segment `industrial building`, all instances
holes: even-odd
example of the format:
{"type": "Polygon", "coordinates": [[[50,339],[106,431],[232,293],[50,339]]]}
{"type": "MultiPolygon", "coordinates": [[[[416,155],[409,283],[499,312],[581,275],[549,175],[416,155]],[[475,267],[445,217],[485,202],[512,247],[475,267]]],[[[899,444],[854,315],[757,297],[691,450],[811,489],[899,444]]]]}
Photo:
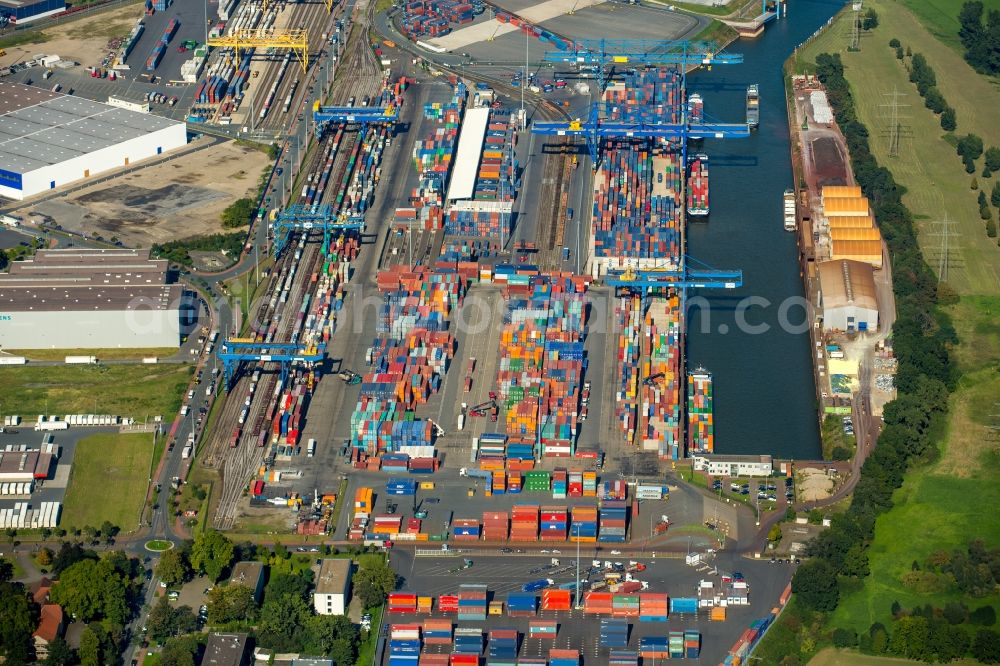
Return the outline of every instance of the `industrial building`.
{"type": "Polygon", "coordinates": [[[830,258],[834,260],[850,260],[864,262],[880,269],[883,260],[882,239],[871,211],[868,199],[862,196],[860,186],[824,186],[821,192],[822,216],[829,232],[830,244],[830,258]]]}
{"type": "Polygon", "coordinates": [[[252,652],[247,650],[248,644],[248,635],[244,633],[216,633],[209,634],[200,666],[248,666],[252,652]]]}
{"type": "Polygon", "coordinates": [[[19,200],[115,169],[127,166],[185,145],[188,139],[184,123],[22,84],[0,82],[0,196],[19,200]]]}
{"type": "Polygon", "coordinates": [[[0,0],[0,27],[7,24],[23,24],[62,12],[66,9],[65,0],[38,0],[34,1],[28,0],[0,0]]]}
{"type": "Polygon", "coordinates": [[[350,595],[350,587],[352,568],[352,561],[348,559],[325,559],[323,560],[313,596],[315,613],[322,615],[341,615],[345,614],[350,595]]]}
{"type": "Polygon", "coordinates": [[[853,260],[839,259],[818,263],[818,271],[820,286],[820,305],[823,311],[823,330],[854,331],[877,331],[879,315],[873,267],[868,263],[853,260]]]}
{"type": "Polygon", "coordinates": [[[770,476],[773,470],[773,464],[771,456],[767,455],[712,455],[710,456],[694,456],[694,471],[704,471],[711,476],[770,476]]]}
{"type": "Polygon", "coordinates": [[[72,248],[38,251],[33,260],[12,263],[9,273],[0,273],[0,347],[7,349],[155,348],[179,347],[182,334],[191,325],[192,295],[178,283],[168,283],[167,261],[150,259],[149,250],[72,248]]]}

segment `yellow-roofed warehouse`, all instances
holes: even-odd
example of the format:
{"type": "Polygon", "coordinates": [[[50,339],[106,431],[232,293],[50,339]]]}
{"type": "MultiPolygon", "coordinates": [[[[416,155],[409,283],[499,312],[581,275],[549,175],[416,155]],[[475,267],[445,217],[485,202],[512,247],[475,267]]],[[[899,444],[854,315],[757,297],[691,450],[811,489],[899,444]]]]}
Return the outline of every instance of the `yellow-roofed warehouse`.
{"type": "Polygon", "coordinates": [[[821,194],[823,201],[829,198],[858,198],[862,196],[862,192],[860,186],[836,185],[838,186],[823,186],[821,194]]]}
{"type": "Polygon", "coordinates": [[[869,203],[867,197],[842,197],[840,198],[825,198],[823,202],[823,212],[826,217],[839,216],[845,215],[856,216],[861,215],[866,216],[870,214],[869,203]]]}
{"type": "Polygon", "coordinates": [[[832,240],[832,260],[848,259],[865,262],[876,268],[882,268],[882,242],[877,240],[832,240]]]}

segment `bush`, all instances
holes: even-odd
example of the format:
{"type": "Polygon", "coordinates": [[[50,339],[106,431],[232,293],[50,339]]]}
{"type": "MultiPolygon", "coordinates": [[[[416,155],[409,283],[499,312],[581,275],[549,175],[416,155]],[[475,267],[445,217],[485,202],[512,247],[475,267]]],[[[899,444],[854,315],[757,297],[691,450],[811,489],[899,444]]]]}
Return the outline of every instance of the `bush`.
{"type": "Polygon", "coordinates": [[[858,643],[858,638],[856,632],[850,629],[838,628],[832,632],[832,641],[835,646],[841,648],[850,648],[855,647],[858,643]]]}
{"type": "Polygon", "coordinates": [[[151,250],[154,256],[164,258],[174,263],[184,266],[191,266],[193,261],[190,255],[190,251],[222,252],[232,259],[238,257],[243,247],[246,234],[238,232],[231,234],[218,234],[196,237],[180,241],[173,241],[163,244],[154,244],[151,250]]]}
{"type": "MultiPolygon", "coordinates": [[[[986,223],[986,230],[988,238],[997,238],[997,226],[995,221],[990,217],[986,223]]],[[[989,209],[986,210],[989,212],[989,209]]]]}
{"type": "Polygon", "coordinates": [[[847,448],[842,446],[835,446],[831,452],[831,456],[832,460],[837,461],[846,461],[851,459],[852,455],[851,451],[847,448]]]}
{"type": "Polygon", "coordinates": [[[868,31],[876,28],[879,24],[877,12],[870,7],[865,14],[862,23],[862,29],[868,31]]]}
{"type": "Polygon", "coordinates": [[[957,128],[957,124],[955,110],[949,106],[942,111],[940,122],[942,128],[946,131],[953,131],[957,128]]]}
{"type": "Polygon", "coordinates": [[[925,106],[931,110],[936,114],[942,113],[945,109],[949,108],[943,96],[936,87],[932,87],[927,90],[925,97],[925,106]]]}
{"type": "Polygon", "coordinates": [[[904,52],[902,48],[903,47],[897,47],[895,50],[895,54],[897,59],[902,60],[904,59],[904,52]]]}
{"type": "Polygon", "coordinates": [[[986,605],[976,609],[970,613],[969,620],[972,624],[983,626],[993,626],[996,622],[996,614],[994,608],[990,605],[986,605]]]}
{"type": "Polygon", "coordinates": [[[235,201],[222,212],[221,217],[223,226],[227,228],[234,228],[243,226],[249,223],[255,211],[255,206],[253,200],[249,198],[242,198],[235,201]]]}

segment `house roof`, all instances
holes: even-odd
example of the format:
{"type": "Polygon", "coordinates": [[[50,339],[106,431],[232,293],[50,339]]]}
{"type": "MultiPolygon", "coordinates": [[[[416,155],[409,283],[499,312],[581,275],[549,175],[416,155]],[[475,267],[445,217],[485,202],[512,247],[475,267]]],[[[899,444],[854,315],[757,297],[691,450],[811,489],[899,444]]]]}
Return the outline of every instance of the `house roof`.
{"type": "Polygon", "coordinates": [[[60,632],[63,619],[63,612],[60,606],[55,604],[46,604],[41,607],[39,626],[33,635],[46,641],[50,642],[56,638],[60,632]]]}

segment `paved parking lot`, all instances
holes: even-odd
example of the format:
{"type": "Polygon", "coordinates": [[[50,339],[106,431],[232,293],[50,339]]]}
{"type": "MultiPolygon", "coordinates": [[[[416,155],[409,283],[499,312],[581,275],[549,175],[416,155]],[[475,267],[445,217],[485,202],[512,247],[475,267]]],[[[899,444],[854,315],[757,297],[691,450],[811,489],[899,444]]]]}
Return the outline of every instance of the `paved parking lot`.
{"type": "MultiPolygon", "coordinates": [[[[671,616],[666,623],[631,622],[629,647],[636,650],[640,637],[690,629],[702,632],[703,649],[699,660],[687,660],[691,663],[718,664],[751,621],[764,616],[775,606],[792,573],[791,565],[737,559],[722,554],[712,557],[709,563],[696,568],[685,565],[683,559],[636,558],[649,568],[635,577],[650,583],[649,591],[667,593],[672,596],[695,596],[699,580],[711,580],[717,586],[721,584],[721,573],[742,572],[751,587],[750,606],[729,607],[726,622],[709,622],[707,612],[685,616],[671,616]]],[[[540,557],[511,554],[497,556],[467,552],[452,556],[416,557],[410,552],[396,550],[391,557],[391,564],[404,579],[402,590],[422,595],[456,594],[462,583],[487,584],[492,600],[505,600],[508,592],[520,590],[524,582],[551,577],[557,584],[574,581],[576,568],[575,547],[564,546],[561,553],[540,557]],[[464,558],[472,559],[473,565],[467,569],[462,568],[464,558]],[[553,556],[559,560],[559,566],[551,564],[553,556]]],[[[585,664],[606,663],[609,650],[599,646],[599,618],[579,610],[565,612],[540,611],[538,618],[559,620],[559,632],[556,641],[522,638],[518,655],[528,657],[546,656],[551,648],[580,649],[585,664]]],[[[526,635],[529,618],[511,618],[504,616],[488,616],[486,622],[459,621],[458,626],[476,626],[484,629],[515,628],[526,635]]],[[[416,615],[388,615],[389,623],[410,623],[424,618],[416,615]]],[[[426,646],[426,651],[433,653],[450,653],[450,646],[426,646]]],[[[591,558],[581,556],[581,570],[590,568],[591,558]]],[[[436,612],[431,617],[450,617],[436,612]]]]}

